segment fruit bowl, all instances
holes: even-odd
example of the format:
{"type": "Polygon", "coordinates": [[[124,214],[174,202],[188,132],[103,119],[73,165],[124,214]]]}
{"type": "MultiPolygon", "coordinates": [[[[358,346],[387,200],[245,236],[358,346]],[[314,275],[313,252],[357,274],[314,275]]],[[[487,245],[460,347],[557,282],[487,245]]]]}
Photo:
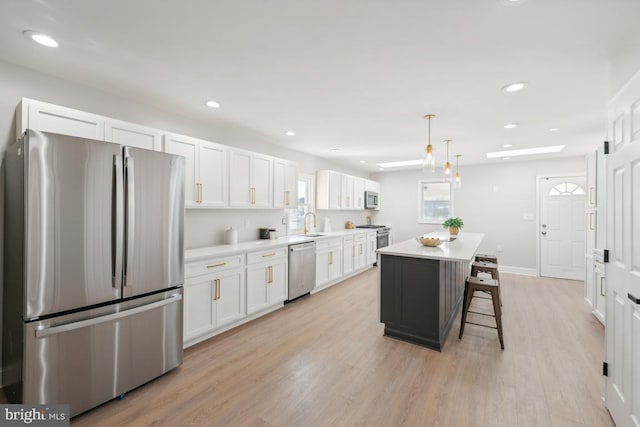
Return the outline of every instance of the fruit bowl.
{"type": "Polygon", "coordinates": [[[432,238],[424,236],[418,236],[420,237],[416,237],[416,241],[421,244],[425,246],[433,247],[438,246],[441,242],[439,238],[432,238]]]}

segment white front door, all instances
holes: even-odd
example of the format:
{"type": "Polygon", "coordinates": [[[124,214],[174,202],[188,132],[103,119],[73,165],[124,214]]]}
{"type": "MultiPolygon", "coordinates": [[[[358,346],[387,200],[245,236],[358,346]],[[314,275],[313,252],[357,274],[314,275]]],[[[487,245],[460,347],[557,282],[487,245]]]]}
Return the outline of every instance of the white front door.
{"type": "Polygon", "coordinates": [[[584,215],[585,203],[585,178],[581,176],[564,176],[562,177],[545,177],[539,178],[540,200],[540,227],[539,231],[540,251],[540,276],[579,280],[584,280],[585,244],[585,219],[584,215]]]}
{"type": "Polygon", "coordinates": [[[609,252],[609,262],[605,264],[606,274],[606,322],[605,335],[608,370],[606,385],[606,404],[617,426],[640,426],[640,300],[640,215],[640,73],[609,104],[609,142],[610,153],[607,158],[607,248],[609,252]]]}

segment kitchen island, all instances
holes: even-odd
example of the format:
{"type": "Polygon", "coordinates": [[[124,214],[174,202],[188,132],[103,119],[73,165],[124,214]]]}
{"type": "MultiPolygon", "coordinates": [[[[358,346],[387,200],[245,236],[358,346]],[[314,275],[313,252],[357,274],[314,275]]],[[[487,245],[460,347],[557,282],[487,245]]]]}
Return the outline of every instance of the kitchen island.
{"type": "MultiPolygon", "coordinates": [[[[484,236],[479,233],[462,233],[450,241],[444,241],[436,247],[426,247],[412,239],[377,250],[380,258],[380,319],[385,325],[384,335],[407,341],[440,351],[442,350],[462,302],[465,278],[469,273],[470,265],[484,236]]],[[[430,232],[429,237],[440,237],[442,241],[449,238],[448,234],[430,232]]]]}

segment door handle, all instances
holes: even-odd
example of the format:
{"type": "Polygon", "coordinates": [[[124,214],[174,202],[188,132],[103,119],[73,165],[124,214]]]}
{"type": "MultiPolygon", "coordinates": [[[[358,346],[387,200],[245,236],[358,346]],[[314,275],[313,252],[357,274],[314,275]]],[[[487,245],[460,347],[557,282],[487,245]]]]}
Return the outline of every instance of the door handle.
{"type": "Polygon", "coordinates": [[[630,293],[628,293],[628,298],[633,302],[636,304],[640,304],[640,298],[635,297],[635,296],[630,293]]]}
{"type": "Polygon", "coordinates": [[[542,235],[546,235],[548,233],[546,231],[542,231],[541,233],[542,235]]]}
{"type": "Polygon", "coordinates": [[[124,266],[124,286],[132,286],[132,271],[131,273],[133,263],[134,241],[135,207],[135,182],[134,161],[133,157],[129,157],[127,152],[124,159],[125,175],[126,182],[125,191],[125,204],[126,202],[125,212],[126,222],[125,220],[126,252],[124,266]]]}
{"type": "Polygon", "coordinates": [[[113,156],[113,170],[115,187],[113,194],[113,208],[115,213],[112,219],[112,245],[113,249],[112,258],[112,286],[117,289],[122,287],[123,266],[124,216],[123,204],[124,200],[123,158],[121,154],[117,154],[113,156]]]}

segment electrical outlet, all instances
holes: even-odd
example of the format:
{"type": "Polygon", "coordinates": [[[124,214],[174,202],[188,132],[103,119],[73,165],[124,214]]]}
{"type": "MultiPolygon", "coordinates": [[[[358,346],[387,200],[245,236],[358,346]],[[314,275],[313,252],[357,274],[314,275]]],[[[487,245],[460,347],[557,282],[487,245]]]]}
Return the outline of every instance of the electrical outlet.
{"type": "Polygon", "coordinates": [[[245,218],[244,220],[244,224],[245,228],[249,228],[251,226],[251,222],[249,218],[245,218]]]}
{"type": "Polygon", "coordinates": [[[503,246],[502,244],[498,244],[497,247],[497,252],[501,253],[502,251],[503,253],[503,246]]]}
{"type": "Polygon", "coordinates": [[[288,218],[284,217],[282,219],[282,225],[287,225],[287,219],[288,218]]]}

